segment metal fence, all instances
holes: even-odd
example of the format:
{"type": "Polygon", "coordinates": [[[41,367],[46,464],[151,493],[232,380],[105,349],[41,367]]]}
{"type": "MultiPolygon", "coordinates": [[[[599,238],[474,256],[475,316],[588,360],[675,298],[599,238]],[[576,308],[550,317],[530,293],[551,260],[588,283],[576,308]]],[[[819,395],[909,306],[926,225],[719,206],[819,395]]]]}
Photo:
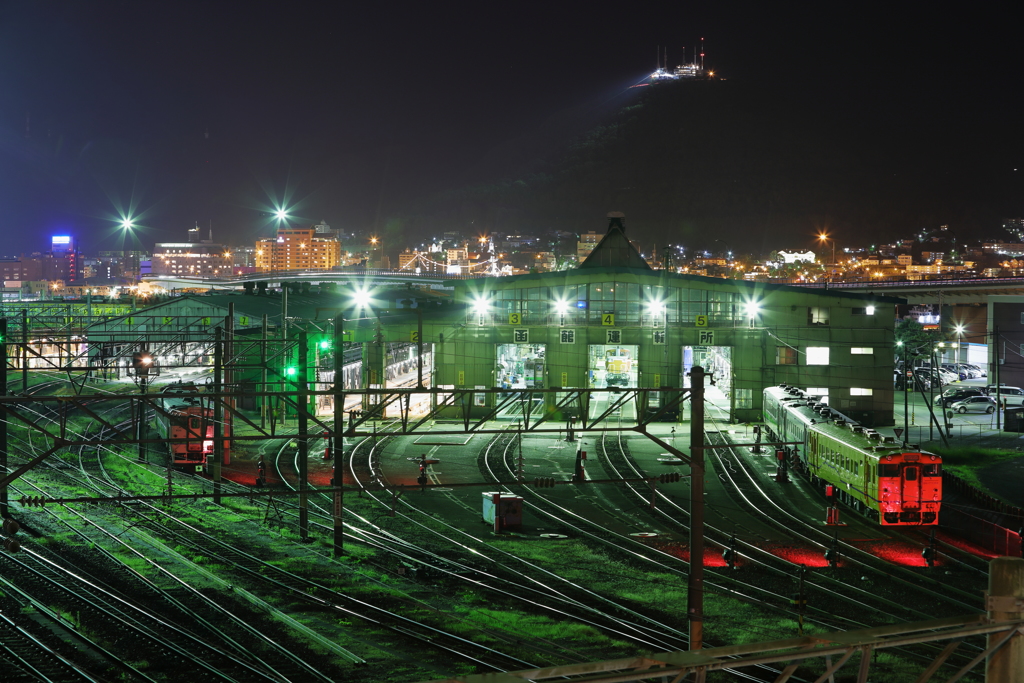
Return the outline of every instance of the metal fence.
{"type": "Polygon", "coordinates": [[[982,424],[964,423],[938,427],[934,425],[910,425],[900,439],[922,447],[943,445],[942,433],[945,433],[946,439],[950,446],[972,446],[1024,450],[1024,433],[997,431],[994,424],[982,424]]]}

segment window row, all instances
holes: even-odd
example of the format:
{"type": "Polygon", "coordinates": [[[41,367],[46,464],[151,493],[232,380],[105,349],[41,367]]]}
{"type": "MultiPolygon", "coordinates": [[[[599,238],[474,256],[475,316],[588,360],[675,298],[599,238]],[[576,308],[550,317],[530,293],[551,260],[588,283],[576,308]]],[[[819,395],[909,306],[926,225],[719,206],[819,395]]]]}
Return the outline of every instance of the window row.
{"type": "MultiPolygon", "coordinates": [[[[830,347],[804,347],[803,351],[793,346],[776,346],[776,365],[828,365],[830,361],[830,347]],[[800,362],[801,352],[804,356],[804,362],[800,362]]],[[[873,355],[875,349],[868,347],[854,347],[850,349],[851,355],[873,355]]]]}

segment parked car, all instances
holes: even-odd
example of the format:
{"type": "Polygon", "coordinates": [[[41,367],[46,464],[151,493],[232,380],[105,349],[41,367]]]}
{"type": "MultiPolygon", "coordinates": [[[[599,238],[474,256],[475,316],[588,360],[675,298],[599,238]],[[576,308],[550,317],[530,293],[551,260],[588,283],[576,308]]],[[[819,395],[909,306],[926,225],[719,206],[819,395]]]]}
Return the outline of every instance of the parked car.
{"type": "Polygon", "coordinates": [[[969,412],[974,412],[991,414],[995,412],[997,405],[995,399],[989,396],[973,396],[951,404],[948,409],[960,414],[965,414],[969,412]]]}
{"type": "Polygon", "coordinates": [[[987,396],[980,388],[964,387],[954,387],[946,389],[941,395],[935,397],[933,403],[937,406],[944,408],[952,404],[970,397],[977,396],[987,396]]]}
{"type": "Polygon", "coordinates": [[[976,378],[981,376],[980,370],[977,368],[968,364],[960,363],[958,366],[960,370],[968,375],[968,378],[976,378]]]}
{"type": "Polygon", "coordinates": [[[987,388],[987,394],[991,397],[1008,406],[1017,406],[1024,405],[1024,390],[1018,387],[1003,385],[998,385],[998,393],[996,385],[989,385],[987,388]]]}
{"type": "Polygon", "coordinates": [[[962,381],[970,378],[970,373],[964,368],[954,363],[945,363],[941,365],[943,369],[957,376],[958,379],[962,381]]]}
{"type": "Polygon", "coordinates": [[[967,366],[977,371],[979,377],[987,377],[987,372],[984,367],[972,363],[968,363],[967,366]]]}
{"type": "Polygon", "coordinates": [[[953,382],[958,381],[957,376],[952,373],[940,368],[932,369],[925,369],[917,368],[916,371],[919,376],[927,377],[931,382],[933,386],[937,386],[949,384],[953,382]]]}

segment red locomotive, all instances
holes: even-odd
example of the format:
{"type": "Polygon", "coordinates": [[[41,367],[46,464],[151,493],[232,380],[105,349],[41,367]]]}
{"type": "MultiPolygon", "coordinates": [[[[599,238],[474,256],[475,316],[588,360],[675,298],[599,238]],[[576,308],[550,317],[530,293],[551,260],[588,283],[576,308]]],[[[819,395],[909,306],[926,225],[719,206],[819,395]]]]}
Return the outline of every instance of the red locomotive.
{"type": "MultiPolygon", "coordinates": [[[[213,409],[205,406],[201,395],[194,384],[173,384],[162,391],[161,410],[157,411],[156,424],[159,434],[168,441],[172,467],[199,473],[206,471],[207,465],[213,455],[215,426],[213,409]]],[[[221,427],[224,439],[223,464],[230,464],[230,427],[225,424],[221,427]]]]}

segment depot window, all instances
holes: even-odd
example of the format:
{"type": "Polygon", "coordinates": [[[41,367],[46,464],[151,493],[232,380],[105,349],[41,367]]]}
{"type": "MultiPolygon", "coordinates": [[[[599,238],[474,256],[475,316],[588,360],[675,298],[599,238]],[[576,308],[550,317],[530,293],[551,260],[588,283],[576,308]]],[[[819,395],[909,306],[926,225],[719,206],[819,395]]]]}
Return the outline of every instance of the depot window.
{"type": "Polygon", "coordinates": [[[861,388],[852,387],[850,390],[850,396],[870,396],[873,394],[873,390],[870,388],[861,388]]]}
{"type": "Polygon", "coordinates": [[[753,389],[738,388],[734,390],[735,406],[736,409],[749,409],[753,408],[753,389]]]}
{"type": "Polygon", "coordinates": [[[826,387],[810,387],[806,389],[805,393],[816,398],[821,402],[826,404],[828,403],[829,389],[826,387]]]}
{"type": "Polygon", "coordinates": [[[829,325],[829,307],[808,307],[808,325],[829,325]]]}
{"type": "Polygon", "coordinates": [[[867,347],[852,347],[850,351],[852,355],[873,355],[873,348],[867,347]]]}
{"type": "Polygon", "coordinates": [[[829,347],[806,347],[806,365],[829,365],[829,347]]]}
{"type": "Polygon", "coordinates": [[[776,364],[781,365],[798,365],[798,354],[796,349],[788,346],[776,346],[776,364]]]}

